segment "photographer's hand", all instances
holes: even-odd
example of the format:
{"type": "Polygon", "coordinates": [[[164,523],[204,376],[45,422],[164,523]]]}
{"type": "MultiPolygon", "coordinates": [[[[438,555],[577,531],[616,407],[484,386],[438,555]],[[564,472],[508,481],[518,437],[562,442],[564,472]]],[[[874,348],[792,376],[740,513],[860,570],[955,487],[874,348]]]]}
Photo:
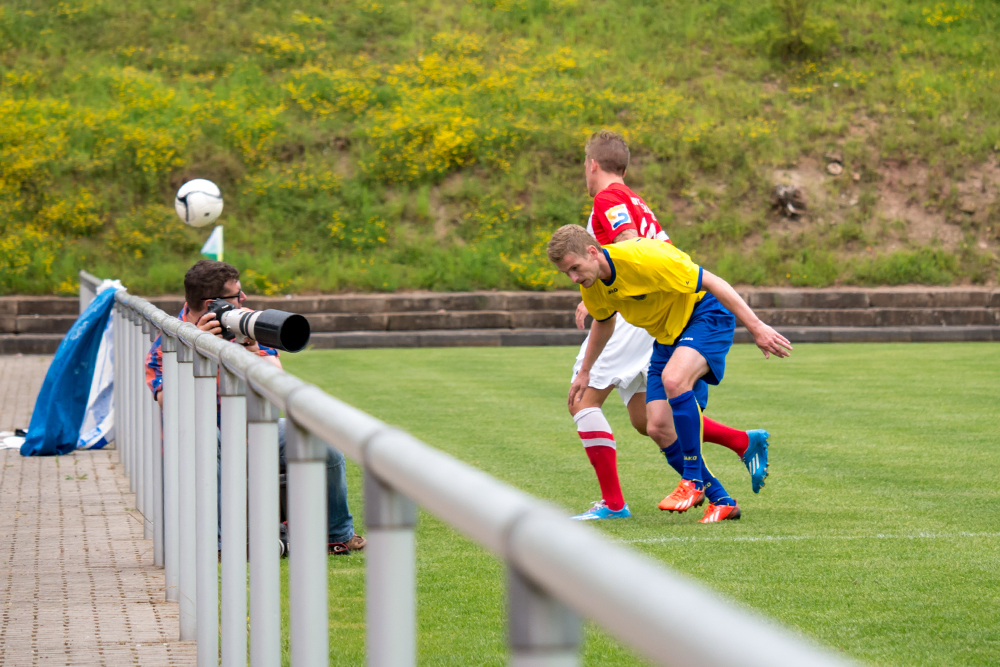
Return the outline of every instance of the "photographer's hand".
{"type": "Polygon", "coordinates": [[[198,329],[222,338],[222,329],[221,324],[218,320],[215,313],[207,312],[199,319],[196,325],[198,329]]]}
{"type": "Polygon", "coordinates": [[[245,349],[250,352],[259,355],[261,351],[259,345],[256,341],[250,340],[248,338],[249,343],[244,345],[245,349]]]}

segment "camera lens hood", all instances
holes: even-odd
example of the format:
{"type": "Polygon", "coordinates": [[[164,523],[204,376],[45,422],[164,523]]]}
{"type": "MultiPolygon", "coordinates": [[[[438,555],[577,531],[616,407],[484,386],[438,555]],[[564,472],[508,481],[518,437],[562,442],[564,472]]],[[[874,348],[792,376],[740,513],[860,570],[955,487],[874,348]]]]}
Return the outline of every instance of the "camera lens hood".
{"type": "Polygon", "coordinates": [[[305,348],[309,341],[311,334],[310,324],[306,318],[300,314],[271,309],[249,313],[240,327],[247,336],[266,346],[290,352],[297,352],[305,348]]]}

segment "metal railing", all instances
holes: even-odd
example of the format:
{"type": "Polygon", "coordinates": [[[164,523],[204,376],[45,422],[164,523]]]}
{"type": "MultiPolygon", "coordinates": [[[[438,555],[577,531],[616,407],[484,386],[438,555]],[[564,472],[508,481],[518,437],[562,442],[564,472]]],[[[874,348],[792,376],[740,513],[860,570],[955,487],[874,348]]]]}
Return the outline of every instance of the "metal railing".
{"type": "Polygon", "coordinates": [[[83,270],[80,270],[78,274],[79,280],[79,312],[82,314],[87,307],[96,296],[98,287],[102,280],[83,270]]]}
{"type": "Polygon", "coordinates": [[[165,566],[166,599],[180,604],[180,640],[196,639],[199,667],[220,664],[227,666],[247,665],[247,539],[249,533],[249,662],[255,667],[280,665],[278,410],[288,416],[286,452],[290,546],[289,587],[291,664],[297,667],[328,665],[326,489],[326,442],[363,467],[366,529],[366,664],[378,667],[411,667],[416,664],[416,590],[414,534],[417,504],[502,558],[507,566],[507,611],[510,664],[520,667],[560,667],[580,664],[581,616],[588,617],[657,665],[843,667],[847,662],[807,642],[588,527],[568,520],[561,511],[441,452],[290,375],[257,356],[167,314],[141,298],[119,290],[114,313],[115,377],[119,453],[154,545],[155,563],[165,566]],[[156,335],[162,335],[162,448],[159,407],[144,384],[144,357],[156,335]],[[219,618],[217,548],[217,387],[221,414],[221,614],[219,618]]]}

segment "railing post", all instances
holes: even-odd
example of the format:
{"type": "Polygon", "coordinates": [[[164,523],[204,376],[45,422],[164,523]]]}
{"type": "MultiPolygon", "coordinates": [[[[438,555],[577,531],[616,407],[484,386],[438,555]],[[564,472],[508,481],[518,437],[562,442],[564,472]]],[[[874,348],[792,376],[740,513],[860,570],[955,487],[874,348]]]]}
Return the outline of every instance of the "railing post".
{"type": "Polygon", "coordinates": [[[364,477],[365,515],[368,544],[366,548],[366,593],[367,663],[370,667],[413,667],[416,663],[415,543],[416,505],[410,500],[383,483],[366,469],[364,477]]]}
{"type": "Polygon", "coordinates": [[[96,296],[94,288],[81,276],[79,276],[79,313],[82,314],[96,296]]]}
{"type": "Polygon", "coordinates": [[[250,667],[268,667],[281,664],[279,551],[278,546],[280,513],[279,508],[279,458],[278,409],[264,397],[249,388],[246,395],[247,416],[249,541],[250,545],[250,667]]]}
{"type": "Polygon", "coordinates": [[[116,300],[112,310],[113,325],[113,351],[114,357],[113,372],[114,376],[113,395],[114,422],[115,434],[114,440],[118,458],[118,462],[124,470],[124,411],[122,385],[123,381],[124,353],[123,354],[121,332],[123,327],[121,315],[121,306],[116,300]]]}
{"type": "Polygon", "coordinates": [[[178,423],[178,382],[177,339],[163,332],[161,336],[162,366],[162,380],[161,391],[163,404],[162,411],[163,471],[163,496],[165,592],[166,601],[179,602],[178,575],[180,553],[179,546],[179,481],[178,476],[179,462],[178,423]]]}
{"type": "MultiPolygon", "coordinates": [[[[131,417],[130,424],[132,436],[131,461],[132,490],[135,495],[135,506],[141,515],[145,516],[144,499],[142,484],[143,462],[143,441],[141,424],[142,410],[140,379],[139,346],[141,338],[141,327],[138,314],[133,308],[130,312],[130,319],[131,325],[128,329],[130,346],[130,394],[128,399],[131,407],[131,417]]],[[[145,519],[144,522],[144,538],[145,536],[145,519]]]]}
{"type": "Polygon", "coordinates": [[[81,315],[85,310],[96,297],[97,293],[97,288],[101,285],[102,280],[83,270],[78,271],[79,287],[79,311],[81,315]]]}
{"type": "Polygon", "coordinates": [[[575,667],[579,665],[579,648],[581,640],[581,618],[560,601],[548,594],[508,563],[507,585],[508,627],[511,667],[575,667]]]}
{"type": "Polygon", "coordinates": [[[246,382],[220,364],[219,392],[221,407],[221,454],[222,530],[221,637],[222,667],[246,667],[247,663],[247,419],[246,382]]]}
{"type": "Polygon", "coordinates": [[[136,357],[139,364],[139,392],[136,397],[141,406],[140,439],[143,452],[143,460],[141,492],[143,497],[144,539],[154,539],[154,565],[156,560],[156,539],[154,535],[156,529],[155,518],[155,506],[153,478],[154,459],[152,424],[152,406],[149,400],[149,393],[145,384],[145,357],[148,350],[148,343],[152,330],[149,321],[139,314],[141,335],[138,340],[139,344],[136,357]]]}
{"type": "Polygon", "coordinates": [[[129,481],[130,492],[134,491],[134,481],[132,476],[133,460],[132,404],[131,397],[132,387],[131,383],[132,375],[131,314],[131,307],[123,305],[121,315],[122,329],[121,333],[122,341],[122,406],[123,410],[122,423],[124,434],[124,469],[129,481]]]}
{"type": "Polygon", "coordinates": [[[290,418],[286,423],[285,457],[286,461],[289,538],[289,589],[291,664],[297,667],[327,667],[328,661],[327,557],[326,444],[296,425],[290,418]]]}
{"type": "MultiPolygon", "coordinates": [[[[149,410],[150,417],[148,422],[150,435],[152,458],[152,479],[151,490],[153,498],[153,522],[154,566],[165,567],[165,558],[164,491],[162,434],[161,421],[161,412],[153,394],[145,385],[143,391],[149,410]]],[[[149,335],[151,345],[161,333],[155,327],[151,327],[149,335]]]]}
{"type": "Polygon", "coordinates": [[[196,640],[197,616],[196,553],[196,523],[197,511],[195,495],[196,484],[195,401],[195,385],[193,371],[194,350],[186,344],[177,344],[178,373],[177,394],[178,416],[178,541],[179,549],[178,572],[180,641],[196,640]]]}
{"type": "Polygon", "coordinates": [[[218,457],[217,362],[195,350],[194,357],[195,439],[196,531],[197,667],[218,667],[219,654],[218,595],[218,552],[219,548],[218,521],[218,457]]]}

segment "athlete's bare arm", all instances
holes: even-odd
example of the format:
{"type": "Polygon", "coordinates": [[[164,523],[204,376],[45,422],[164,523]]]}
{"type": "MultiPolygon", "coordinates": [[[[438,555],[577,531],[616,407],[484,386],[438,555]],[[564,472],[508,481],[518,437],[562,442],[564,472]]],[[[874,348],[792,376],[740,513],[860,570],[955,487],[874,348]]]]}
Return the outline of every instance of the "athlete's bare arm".
{"type": "Polygon", "coordinates": [[[580,370],[574,379],[569,390],[568,405],[572,407],[582,397],[584,392],[589,385],[591,369],[614,332],[616,317],[612,317],[602,322],[595,320],[592,324],[587,349],[580,370]]]}
{"type": "Polygon", "coordinates": [[[724,306],[738,318],[753,336],[756,344],[762,351],[766,359],[772,354],[778,357],[788,357],[792,348],[791,343],[771,327],[761,321],[728,282],[714,275],[707,271],[703,270],[702,279],[702,287],[717,298],[724,306]]]}
{"type": "Polygon", "coordinates": [[[616,243],[633,239],[638,237],[638,233],[633,229],[625,229],[613,239],[612,243],[616,243]]]}

